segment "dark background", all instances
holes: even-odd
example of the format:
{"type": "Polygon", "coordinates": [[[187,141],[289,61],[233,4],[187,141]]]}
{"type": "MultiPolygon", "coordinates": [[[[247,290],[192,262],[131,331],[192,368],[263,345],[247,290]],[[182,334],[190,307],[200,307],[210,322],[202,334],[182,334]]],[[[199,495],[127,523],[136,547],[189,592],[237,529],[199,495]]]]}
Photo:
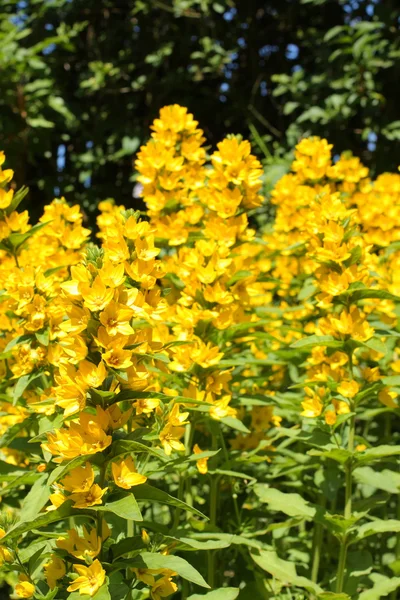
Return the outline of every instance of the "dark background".
{"type": "Polygon", "coordinates": [[[216,0],[0,0],[0,149],[6,150],[8,166],[15,169],[17,185],[28,184],[31,192],[25,204],[35,220],[41,213],[43,205],[59,194],[82,205],[90,220],[99,200],[112,197],[129,207],[141,205],[133,196],[134,185],[133,160],[136,150],[149,137],[149,125],[163,105],[177,102],[188,107],[198,119],[212,148],[226,133],[240,133],[250,138],[265,167],[267,184],[277,179],[287,168],[291,150],[298,139],[311,133],[329,138],[337,153],[350,149],[376,173],[396,169],[400,161],[398,142],[400,138],[400,39],[399,34],[400,2],[396,0],[216,0]]]}

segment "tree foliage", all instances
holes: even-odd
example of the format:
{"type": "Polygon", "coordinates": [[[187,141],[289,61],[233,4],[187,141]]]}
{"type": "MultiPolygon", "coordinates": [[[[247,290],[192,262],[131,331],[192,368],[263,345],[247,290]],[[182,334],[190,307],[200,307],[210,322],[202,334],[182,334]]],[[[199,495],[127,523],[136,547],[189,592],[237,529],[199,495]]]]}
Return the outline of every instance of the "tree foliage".
{"type": "Polygon", "coordinates": [[[286,0],[84,0],[38,0],[34,1],[4,0],[0,12],[0,140],[18,174],[18,184],[30,185],[30,209],[41,215],[41,206],[60,193],[82,204],[87,213],[93,211],[99,200],[111,196],[130,206],[139,202],[132,198],[132,156],[147,138],[149,125],[162,105],[179,102],[195,113],[213,146],[227,131],[253,136],[259,154],[269,166],[266,179],[276,180],[286,167],[285,154],[303,134],[325,135],[334,145],[336,151],[351,150],[379,172],[396,168],[400,160],[396,146],[400,133],[397,107],[399,72],[399,4],[395,1],[286,0]]]}

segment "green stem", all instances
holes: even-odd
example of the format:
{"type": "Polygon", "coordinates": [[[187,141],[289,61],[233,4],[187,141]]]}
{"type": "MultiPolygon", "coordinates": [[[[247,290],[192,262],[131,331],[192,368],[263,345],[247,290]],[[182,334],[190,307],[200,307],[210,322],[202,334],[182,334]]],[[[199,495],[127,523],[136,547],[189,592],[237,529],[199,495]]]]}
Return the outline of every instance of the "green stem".
{"type": "MultiPolygon", "coordinates": [[[[350,457],[345,466],[345,504],[344,515],[345,519],[350,519],[352,514],[352,466],[353,468],[352,458],[350,457]]],[[[336,586],[336,592],[341,593],[343,589],[345,568],[346,567],[347,549],[347,538],[345,534],[341,542],[337,575],[336,586]]],[[[355,424],[354,414],[350,420],[348,443],[348,451],[352,453],[354,450],[355,424]]],[[[351,406],[351,411],[354,412],[354,406],[351,406]]]]}
{"type": "Polygon", "coordinates": [[[187,581],[188,580],[183,579],[182,582],[181,600],[186,600],[189,594],[189,585],[187,581]]]}
{"type": "MultiPolygon", "coordinates": [[[[396,561],[400,560],[400,533],[397,533],[396,547],[395,551],[396,561]]],[[[397,519],[400,520],[400,493],[397,497],[397,519]]],[[[397,591],[398,590],[395,590],[391,593],[390,600],[396,600],[398,596],[397,591]]]]}
{"type": "Polygon", "coordinates": [[[127,537],[133,537],[134,535],[134,521],[130,520],[127,520],[127,537]]]}
{"type": "MultiPolygon", "coordinates": [[[[100,488],[104,487],[106,476],[107,463],[105,463],[100,469],[98,486],[99,484],[100,488]]],[[[97,534],[101,539],[102,541],[102,525],[103,519],[102,514],[99,510],[97,513],[97,534]]]]}
{"type": "Polygon", "coordinates": [[[262,139],[257,129],[253,123],[249,122],[248,126],[255,139],[256,142],[264,154],[266,158],[271,158],[271,154],[269,151],[267,146],[262,139]]]}
{"type": "MultiPolygon", "coordinates": [[[[178,500],[183,500],[184,489],[185,483],[185,479],[181,473],[179,473],[179,479],[178,496],[178,500]]],[[[176,531],[179,525],[181,510],[177,507],[176,506],[174,517],[173,530],[176,531]]]]}
{"type": "MultiPolygon", "coordinates": [[[[239,529],[241,530],[241,516],[237,500],[237,495],[234,490],[234,479],[230,477],[230,482],[232,493],[232,497],[234,506],[235,514],[237,521],[239,529]]],[[[219,424],[219,433],[222,447],[224,456],[228,470],[232,468],[231,461],[225,442],[222,430],[219,424]]]]}
{"type": "Polygon", "coordinates": [[[339,558],[338,571],[336,585],[336,592],[341,593],[343,589],[344,577],[345,568],[346,564],[347,550],[347,543],[345,539],[344,539],[341,544],[339,558]]]}
{"type": "MultiPolygon", "coordinates": [[[[217,520],[218,492],[218,483],[219,479],[217,474],[213,475],[210,475],[210,496],[209,513],[210,525],[213,529],[216,526],[217,520]]],[[[215,551],[208,551],[208,583],[212,590],[215,586],[215,551]]],[[[212,450],[218,450],[218,439],[217,435],[213,433],[212,436],[212,450]]]]}
{"type": "MultiPolygon", "coordinates": [[[[316,523],[314,531],[313,548],[313,559],[311,573],[311,580],[317,584],[318,579],[318,575],[320,563],[323,537],[324,530],[321,523],[316,523]]],[[[326,499],[323,495],[320,504],[323,509],[326,505],[326,499]]]]}

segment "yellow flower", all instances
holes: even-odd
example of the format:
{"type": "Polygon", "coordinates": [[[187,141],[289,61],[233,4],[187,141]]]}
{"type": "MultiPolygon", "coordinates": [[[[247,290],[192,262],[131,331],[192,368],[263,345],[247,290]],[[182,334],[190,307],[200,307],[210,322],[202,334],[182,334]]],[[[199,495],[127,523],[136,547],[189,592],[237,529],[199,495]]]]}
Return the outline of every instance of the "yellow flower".
{"type": "Polygon", "coordinates": [[[66,570],[64,562],[60,558],[53,554],[50,562],[44,565],[46,580],[50,588],[51,589],[55,589],[57,582],[57,580],[62,578],[66,574],[66,570]]]}
{"type": "Polygon", "coordinates": [[[350,380],[352,381],[342,381],[340,385],[338,386],[337,391],[343,396],[350,399],[354,397],[358,392],[360,387],[358,383],[354,380],[350,380]]]}
{"type": "Polygon", "coordinates": [[[329,410],[325,412],[325,422],[329,425],[333,425],[335,424],[337,419],[336,414],[336,412],[331,410],[329,410]]]}
{"type": "Polygon", "coordinates": [[[337,414],[341,415],[350,413],[350,407],[346,402],[335,399],[333,399],[332,402],[335,408],[337,414]]]}
{"type": "Polygon", "coordinates": [[[112,461],[112,472],[114,481],[116,485],[120,487],[125,489],[129,489],[134,486],[142,484],[147,480],[147,477],[138,473],[137,472],[132,457],[129,456],[125,459],[117,463],[112,461]]]}
{"type": "Polygon", "coordinates": [[[13,190],[6,191],[5,189],[1,188],[0,189],[0,209],[4,210],[5,209],[9,207],[12,201],[14,192],[13,191],[13,190]]]}
{"type": "Polygon", "coordinates": [[[145,529],[142,529],[141,532],[141,536],[142,540],[146,545],[150,544],[150,537],[145,529]]]}
{"type": "Polygon", "coordinates": [[[97,559],[88,567],[81,565],[74,565],[74,569],[78,574],[78,576],[66,590],[72,592],[79,590],[79,594],[85,594],[93,596],[103,584],[105,580],[105,572],[100,562],[97,559]]]}
{"type": "Polygon", "coordinates": [[[173,582],[171,577],[166,576],[157,580],[154,584],[151,589],[151,596],[152,600],[160,600],[163,598],[167,597],[176,592],[178,588],[176,584],[173,582]]]}
{"type": "Polygon", "coordinates": [[[82,492],[73,493],[67,498],[74,501],[73,507],[78,508],[84,508],[100,504],[102,503],[102,497],[106,492],[108,488],[103,489],[97,484],[93,484],[89,490],[82,492]]]}
{"type": "Polygon", "coordinates": [[[162,572],[161,568],[160,570],[152,569],[132,568],[132,570],[135,575],[137,580],[142,582],[149,586],[153,586],[156,580],[154,576],[162,572]]]}
{"type": "Polygon", "coordinates": [[[83,537],[80,537],[76,529],[68,530],[68,538],[58,538],[56,542],[58,548],[65,550],[76,558],[82,560],[86,560],[88,557],[92,559],[98,555],[101,549],[101,537],[97,533],[97,528],[92,528],[88,532],[84,525],[82,529],[83,537]]]}
{"type": "MultiPolygon", "coordinates": [[[[115,345],[110,347],[102,356],[105,363],[110,367],[118,370],[125,369],[133,365],[132,358],[132,352],[128,350],[124,350],[121,346],[121,343],[116,343],[115,345]]],[[[122,344],[125,342],[122,340],[122,344]]]]}
{"type": "Polygon", "coordinates": [[[143,414],[148,415],[159,406],[161,400],[154,398],[149,398],[145,399],[140,399],[135,402],[134,405],[137,415],[143,414]]]}
{"type": "Polygon", "coordinates": [[[321,401],[325,394],[325,388],[319,388],[315,391],[306,386],[305,391],[309,398],[302,402],[303,411],[299,414],[308,418],[313,418],[317,417],[321,415],[323,409],[323,405],[321,401]]]}
{"type": "Polygon", "coordinates": [[[88,361],[89,360],[83,360],[79,365],[78,377],[80,377],[85,384],[90,387],[97,388],[101,386],[103,382],[107,375],[107,372],[104,364],[102,361],[97,365],[88,361]]]}
{"type": "Polygon", "coordinates": [[[83,282],[79,283],[79,291],[83,298],[85,307],[94,312],[103,310],[111,301],[114,295],[114,289],[107,289],[100,276],[97,276],[91,286],[89,283],[83,282]]]}
{"type": "Polygon", "coordinates": [[[197,340],[197,347],[191,351],[191,357],[194,362],[205,368],[218,364],[223,356],[223,352],[220,352],[218,346],[213,346],[210,342],[206,344],[201,341],[202,340],[197,340]]]}
{"type": "Polygon", "coordinates": [[[396,400],[398,394],[390,389],[391,388],[384,388],[379,392],[378,397],[379,401],[386,406],[390,408],[398,408],[398,404],[395,402],[395,398],[396,400]]]}
{"type": "Polygon", "coordinates": [[[57,491],[49,496],[49,499],[51,503],[51,505],[46,508],[47,511],[51,511],[56,509],[60,507],[67,499],[67,495],[66,497],[60,490],[57,490],[57,491]]]}
{"type": "Polygon", "coordinates": [[[130,324],[134,311],[125,305],[119,304],[112,300],[100,315],[100,321],[110,336],[114,336],[118,334],[125,335],[129,335],[134,333],[134,331],[130,324]]]}
{"type": "MultiPolygon", "coordinates": [[[[196,465],[198,470],[201,474],[205,474],[208,472],[208,468],[207,463],[209,459],[209,457],[205,457],[201,458],[196,461],[196,465]]],[[[193,452],[196,454],[200,454],[203,452],[200,447],[196,443],[193,448],[193,452]]]]}
{"type": "Polygon", "coordinates": [[[110,425],[110,418],[108,414],[99,407],[97,407],[96,415],[89,413],[82,412],[79,419],[79,423],[72,421],[68,428],[57,429],[53,432],[47,434],[48,442],[42,444],[42,448],[58,457],[53,460],[59,462],[69,459],[88,454],[93,454],[103,450],[111,444],[112,440],[111,436],[107,435],[106,431],[110,425]]]}
{"type": "Polygon", "coordinates": [[[182,413],[180,413],[180,406],[177,402],[173,407],[168,417],[168,421],[171,425],[179,427],[180,426],[185,425],[188,423],[187,418],[190,414],[188,412],[182,413]]]}
{"type": "Polygon", "coordinates": [[[358,444],[355,448],[356,451],[361,452],[367,449],[367,446],[364,444],[358,444]]]}
{"type": "MultiPolygon", "coordinates": [[[[12,554],[10,553],[8,549],[2,546],[0,546],[0,566],[5,562],[9,562],[13,560],[12,554]]],[[[6,533],[4,529],[0,528],[0,539],[4,537],[6,533]]]]}
{"type": "Polygon", "coordinates": [[[61,483],[61,487],[66,490],[72,492],[78,493],[79,492],[85,492],[89,491],[93,484],[94,480],[94,472],[91,464],[87,462],[84,466],[79,466],[71,470],[67,476],[62,479],[61,483]]]}
{"type": "Polygon", "coordinates": [[[306,400],[301,403],[304,410],[300,414],[308,418],[314,418],[320,415],[323,409],[323,405],[317,397],[313,397],[306,400]]]}
{"type": "Polygon", "coordinates": [[[27,576],[23,575],[19,575],[19,583],[15,587],[15,592],[18,597],[25,598],[31,598],[35,591],[35,587],[29,580],[27,576]]]}
{"type": "Polygon", "coordinates": [[[169,456],[173,450],[178,451],[184,451],[185,447],[183,443],[179,439],[184,435],[185,431],[185,427],[178,427],[171,424],[167,423],[160,433],[159,438],[163,446],[165,453],[169,456]]]}
{"type": "Polygon", "coordinates": [[[214,419],[219,420],[226,417],[236,417],[238,412],[234,408],[229,406],[230,401],[232,396],[227,395],[218,400],[213,402],[209,412],[210,416],[214,419]]]}

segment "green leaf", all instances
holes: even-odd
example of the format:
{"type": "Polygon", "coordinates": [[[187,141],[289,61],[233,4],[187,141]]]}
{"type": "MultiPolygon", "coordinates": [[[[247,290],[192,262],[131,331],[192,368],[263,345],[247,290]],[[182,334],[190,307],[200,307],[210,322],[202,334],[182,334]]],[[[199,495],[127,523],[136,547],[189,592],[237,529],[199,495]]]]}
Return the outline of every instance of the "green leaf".
{"type": "Polygon", "coordinates": [[[317,290],[318,289],[316,285],[308,280],[304,283],[304,284],[297,297],[298,300],[301,301],[308,299],[314,294],[317,290]]]}
{"type": "Polygon", "coordinates": [[[71,111],[67,107],[63,98],[59,96],[54,96],[50,95],[48,98],[48,103],[51,108],[66,118],[67,121],[72,122],[75,120],[75,117],[71,111]]]}
{"type": "Polygon", "coordinates": [[[365,342],[362,343],[362,346],[366,347],[375,351],[379,353],[386,354],[387,352],[387,347],[385,343],[381,340],[375,337],[374,337],[369,340],[365,342]]]}
{"type": "Polygon", "coordinates": [[[390,493],[400,493],[400,473],[386,469],[378,472],[370,467],[360,467],[355,470],[354,477],[358,483],[366,484],[374,488],[386,491],[390,493]]]}
{"type": "Polygon", "coordinates": [[[52,128],[56,125],[52,122],[48,120],[43,117],[35,117],[37,118],[30,117],[32,118],[27,117],[26,120],[27,124],[28,124],[33,128],[52,128]]]}
{"type": "Polygon", "coordinates": [[[29,438],[29,443],[34,443],[41,440],[46,438],[46,433],[62,427],[63,423],[63,415],[60,413],[55,413],[50,416],[44,416],[39,419],[39,435],[29,438]]]}
{"type": "Polygon", "coordinates": [[[281,582],[303,588],[315,594],[323,592],[319,585],[304,577],[298,576],[296,572],[295,564],[282,559],[273,551],[260,550],[259,554],[251,553],[251,557],[257,565],[265,571],[271,574],[273,578],[277,579],[281,582]]]}
{"type": "Polygon", "coordinates": [[[128,492],[122,492],[113,496],[114,500],[107,501],[105,505],[99,505],[92,508],[101,512],[111,512],[124,519],[135,521],[144,521],[139,508],[139,507],[133,494],[128,492]]]}
{"type": "Polygon", "coordinates": [[[162,450],[148,446],[143,443],[132,440],[127,439],[125,440],[118,440],[112,444],[111,449],[109,457],[112,458],[126,454],[129,454],[142,452],[146,452],[158,458],[164,462],[168,462],[169,459],[162,450]]]}
{"type": "Polygon", "coordinates": [[[379,459],[392,457],[400,455],[400,445],[382,445],[373,448],[369,448],[361,452],[357,452],[354,456],[354,460],[359,464],[365,463],[372,462],[379,459]]]}
{"type": "Polygon", "coordinates": [[[66,501],[58,509],[41,514],[36,518],[32,520],[20,520],[10,529],[2,539],[2,543],[15,538],[27,532],[64,519],[74,514],[86,514],[80,509],[71,509],[72,501],[66,501]]]}
{"type": "Polygon", "coordinates": [[[23,335],[17,336],[12,339],[7,345],[3,351],[7,352],[13,348],[14,346],[25,343],[30,342],[33,340],[33,336],[29,334],[25,334],[23,335]]]}
{"type": "Polygon", "coordinates": [[[5,432],[0,438],[0,448],[9,446],[12,441],[25,429],[28,429],[32,424],[33,420],[31,416],[19,423],[17,423],[5,431],[5,432]]]}
{"type": "Polygon", "coordinates": [[[220,588],[207,593],[202,595],[200,594],[195,594],[188,597],[187,600],[235,600],[239,596],[240,590],[239,588],[226,587],[224,588],[220,588]]]}
{"type": "Polygon", "coordinates": [[[303,517],[307,519],[312,519],[315,517],[316,511],[315,507],[305,500],[298,494],[294,493],[284,493],[274,488],[270,488],[265,484],[255,484],[254,490],[260,501],[268,504],[271,510],[283,512],[285,514],[292,517],[303,517]]]}
{"type": "Polygon", "coordinates": [[[219,450],[211,451],[204,451],[198,454],[192,454],[189,456],[185,457],[185,459],[181,462],[194,462],[199,460],[203,458],[210,458],[218,454],[221,450],[222,449],[217,449],[219,450]]]}
{"type": "Polygon", "coordinates": [[[386,596],[397,589],[400,585],[400,577],[391,578],[387,578],[381,575],[374,574],[370,576],[371,580],[375,582],[372,588],[359,594],[358,600],[377,600],[383,596],[386,596]]]}
{"type": "MultiPolygon", "coordinates": [[[[9,482],[7,486],[1,488],[1,492],[2,496],[4,496],[16,488],[22,485],[33,485],[41,476],[37,471],[29,470],[24,471],[16,471],[13,477],[8,479],[9,482]]],[[[7,480],[0,477],[0,481],[5,481],[7,480]]]]}
{"type": "MultiPolygon", "coordinates": [[[[246,537],[243,535],[239,535],[220,533],[206,532],[208,533],[198,533],[191,535],[191,538],[201,540],[217,540],[226,541],[230,545],[243,545],[247,547],[252,548],[260,549],[263,547],[263,543],[258,540],[246,537]]],[[[203,528],[204,524],[197,521],[192,523],[192,527],[203,528]]]]}
{"type": "Polygon", "coordinates": [[[24,198],[26,197],[29,192],[29,188],[22,186],[14,195],[14,196],[10,205],[6,210],[6,212],[9,216],[13,211],[15,211],[24,198]]]}
{"type": "Polygon", "coordinates": [[[348,594],[344,593],[326,592],[322,593],[318,595],[318,600],[351,600],[351,598],[348,594]]]}
{"type": "Polygon", "coordinates": [[[221,417],[220,422],[229,427],[238,431],[245,433],[250,433],[250,431],[240,420],[233,417],[231,417],[227,416],[227,417],[222,418],[221,417]]]}
{"type": "MultiPolygon", "coordinates": [[[[129,597],[130,588],[126,584],[122,575],[120,571],[116,571],[111,573],[109,579],[109,589],[111,596],[112,600],[127,600],[129,597]]],[[[132,600],[134,600],[134,596],[132,594],[132,600]]]]}
{"type": "Polygon", "coordinates": [[[186,537],[177,537],[167,536],[164,541],[170,541],[175,542],[177,548],[187,551],[198,550],[205,550],[203,551],[212,550],[223,549],[230,546],[229,540],[211,540],[201,541],[194,539],[186,537]]]}
{"type": "Polygon", "coordinates": [[[41,377],[42,373],[41,371],[39,372],[33,372],[29,374],[23,376],[19,378],[15,386],[13,393],[13,399],[14,405],[18,399],[22,396],[24,392],[31,383],[37,379],[41,377]]]}
{"type": "Polygon", "coordinates": [[[353,541],[358,541],[375,534],[384,533],[389,533],[400,532],[400,520],[395,520],[391,519],[383,520],[379,519],[374,521],[369,522],[357,527],[356,535],[356,539],[353,541]]]}
{"type": "Polygon", "coordinates": [[[396,302],[400,302],[400,297],[397,296],[385,290],[372,288],[361,288],[363,289],[349,290],[340,295],[339,299],[345,298],[350,303],[355,303],[360,300],[372,298],[381,299],[388,299],[396,302]]]}
{"type": "Polygon", "coordinates": [[[137,486],[135,486],[135,496],[138,501],[144,501],[157,502],[161,504],[164,504],[178,508],[185,511],[193,513],[202,518],[207,519],[205,515],[185,502],[170,495],[166,492],[145,483],[137,486]]]}
{"type": "Polygon", "coordinates": [[[400,386],[400,375],[395,375],[397,376],[392,376],[382,377],[381,380],[384,385],[393,386],[400,386]]]}
{"type": "Polygon", "coordinates": [[[24,499],[19,516],[21,521],[32,521],[39,513],[48,501],[50,494],[50,488],[47,483],[48,478],[48,474],[43,473],[40,477],[34,484],[29,492],[24,499]]]}
{"type": "Polygon", "coordinates": [[[308,454],[312,456],[321,456],[332,459],[341,464],[347,463],[345,462],[354,455],[351,452],[345,449],[335,447],[325,450],[312,449],[308,451],[308,454]]]}
{"type": "Polygon", "coordinates": [[[112,555],[112,559],[114,560],[126,554],[145,548],[146,544],[143,542],[142,537],[138,535],[138,536],[129,537],[122,539],[116,543],[111,545],[109,549],[112,555]]]}
{"type": "Polygon", "coordinates": [[[10,235],[8,239],[14,248],[17,249],[27,240],[34,235],[38,231],[47,226],[51,221],[43,223],[39,223],[30,229],[25,233],[15,233],[10,235]]]}
{"type": "Polygon", "coordinates": [[[340,348],[343,346],[343,342],[339,340],[336,340],[333,336],[329,335],[319,336],[315,335],[311,335],[307,337],[298,340],[290,345],[290,347],[295,348],[311,348],[315,346],[323,346],[333,348],[340,348]]]}
{"type": "Polygon", "coordinates": [[[185,560],[179,557],[171,555],[164,555],[157,553],[144,552],[139,555],[141,556],[132,559],[132,567],[152,569],[169,569],[176,572],[180,576],[186,580],[206,588],[210,587],[203,578],[201,574],[185,560]]]}
{"type": "Polygon", "coordinates": [[[47,329],[44,331],[40,332],[36,332],[35,335],[36,339],[40,342],[39,343],[47,347],[49,344],[49,330],[47,329]]]}
{"type": "MultiPolygon", "coordinates": [[[[34,472],[27,469],[22,469],[22,468],[12,464],[10,464],[0,459],[0,482],[7,482],[12,481],[17,478],[34,472]]],[[[2,491],[3,494],[3,488],[2,491]]]]}

